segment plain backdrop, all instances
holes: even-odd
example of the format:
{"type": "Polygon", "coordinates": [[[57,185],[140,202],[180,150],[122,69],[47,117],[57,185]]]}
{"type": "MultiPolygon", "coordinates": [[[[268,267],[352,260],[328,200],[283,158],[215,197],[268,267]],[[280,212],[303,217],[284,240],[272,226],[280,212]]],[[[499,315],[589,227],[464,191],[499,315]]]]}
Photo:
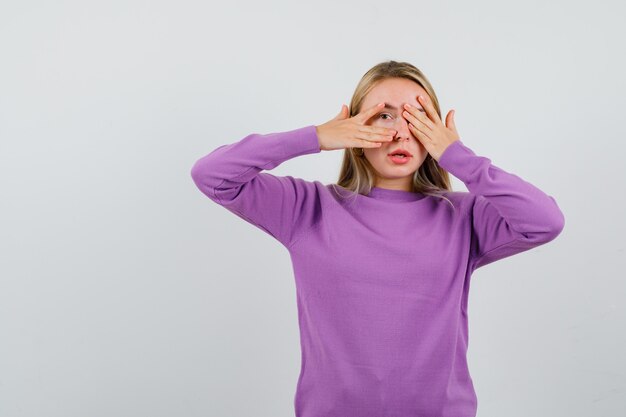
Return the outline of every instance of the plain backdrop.
{"type": "MultiPolygon", "coordinates": [[[[201,416],[293,416],[293,398],[301,362],[294,281],[288,251],[271,237],[209,200],[195,186],[189,173],[196,160],[223,144],[234,142],[253,132],[269,133],[327,122],[348,103],[359,79],[372,65],[391,59],[410,62],[426,73],[438,94],[444,116],[453,108],[462,140],[478,154],[489,157],[494,165],[516,174],[555,197],[565,216],[565,229],[555,241],[475,271],[469,301],[470,338],[469,363],[478,397],[478,417],[619,417],[626,411],[625,156],[624,3],[616,1],[435,2],[415,1],[217,2],[195,1],[1,1],[0,10],[0,417],[201,416]]],[[[337,181],[342,151],[324,152],[287,161],[271,172],[330,183],[337,181]]],[[[454,190],[467,189],[454,177],[454,190]]]]}

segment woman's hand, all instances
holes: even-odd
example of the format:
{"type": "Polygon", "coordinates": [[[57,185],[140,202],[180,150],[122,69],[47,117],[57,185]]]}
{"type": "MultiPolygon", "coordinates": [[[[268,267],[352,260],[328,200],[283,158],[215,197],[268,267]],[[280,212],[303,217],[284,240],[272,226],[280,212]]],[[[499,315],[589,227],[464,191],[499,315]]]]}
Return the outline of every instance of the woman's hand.
{"type": "Polygon", "coordinates": [[[381,146],[383,142],[391,142],[397,130],[377,126],[365,125],[367,121],[383,108],[384,103],[380,103],[352,117],[349,117],[348,106],[342,105],[341,111],[336,117],[325,123],[316,127],[321,150],[331,150],[355,147],[370,148],[377,148],[381,146]]]}
{"type": "Polygon", "coordinates": [[[449,145],[460,138],[455,126],[454,117],[455,111],[451,110],[446,117],[446,125],[444,126],[429,98],[427,95],[418,96],[418,101],[423,107],[427,114],[424,114],[415,107],[405,103],[405,110],[402,115],[409,121],[409,128],[413,134],[422,143],[429,154],[437,161],[449,145]]]}

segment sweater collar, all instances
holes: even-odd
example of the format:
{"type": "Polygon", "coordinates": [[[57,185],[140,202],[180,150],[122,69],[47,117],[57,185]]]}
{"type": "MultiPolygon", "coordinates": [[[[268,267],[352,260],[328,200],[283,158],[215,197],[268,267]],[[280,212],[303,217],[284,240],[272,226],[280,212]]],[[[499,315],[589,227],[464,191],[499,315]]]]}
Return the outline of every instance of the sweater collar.
{"type": "Polygon", "coordinates": [[[372,187],[369,194],[366,196],[373,198],[381,200],[406,201],[414,201],[422,199],[427,195],[420,193],[416,193],[408,191],[392,189],[383,188],[379,187],[372,187]]]}

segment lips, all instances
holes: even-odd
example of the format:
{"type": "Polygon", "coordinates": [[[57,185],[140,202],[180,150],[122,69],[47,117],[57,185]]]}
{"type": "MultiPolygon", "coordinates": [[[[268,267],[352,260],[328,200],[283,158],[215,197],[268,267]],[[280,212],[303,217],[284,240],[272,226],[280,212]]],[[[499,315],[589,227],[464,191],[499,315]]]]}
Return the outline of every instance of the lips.
{"type": "Polygon", "coordinates": [[[398,149],[388,154],[389,156],[396,155],[403,155],[407,157],[411,157],[412,155],[411,153],[406,150],[402,149],[398,149]]]}

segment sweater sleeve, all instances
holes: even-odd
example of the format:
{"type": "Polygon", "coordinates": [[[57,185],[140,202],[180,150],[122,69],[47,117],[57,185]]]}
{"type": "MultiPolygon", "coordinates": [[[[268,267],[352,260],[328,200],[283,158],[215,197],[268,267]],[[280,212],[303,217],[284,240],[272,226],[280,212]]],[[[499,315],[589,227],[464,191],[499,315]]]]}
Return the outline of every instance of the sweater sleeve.
{"type": "Polygon", "coordinates": [[[527,250],[546,243],[556,238],[564,227],[564,216],[553,197],[548,195],[535,186],[515,175],[494,166],[489,158],[478,156],[459,139],[448,146],[440,157],[439,165],[464,182],[470,193],[474,196],[470,211],[472,230],[472,241],[470,259],[474,269],[527,250]]]}
{"type": "Polygon", "coordinates": [[[299,229],[306,227],[307,219],[312,219],[314,212],[316,191],[314,183],[290,176],[277,176],[261,171],[272,169],[287,160],[302,155],[321,152],[315,124],[289,131],[265,134],[253,133],[236,142],[220,146],[205,156],[196,161],[191,170],[191,177],[196,185],[208,198],[274,237],[287,248],[293,243],[299,229]]]}

